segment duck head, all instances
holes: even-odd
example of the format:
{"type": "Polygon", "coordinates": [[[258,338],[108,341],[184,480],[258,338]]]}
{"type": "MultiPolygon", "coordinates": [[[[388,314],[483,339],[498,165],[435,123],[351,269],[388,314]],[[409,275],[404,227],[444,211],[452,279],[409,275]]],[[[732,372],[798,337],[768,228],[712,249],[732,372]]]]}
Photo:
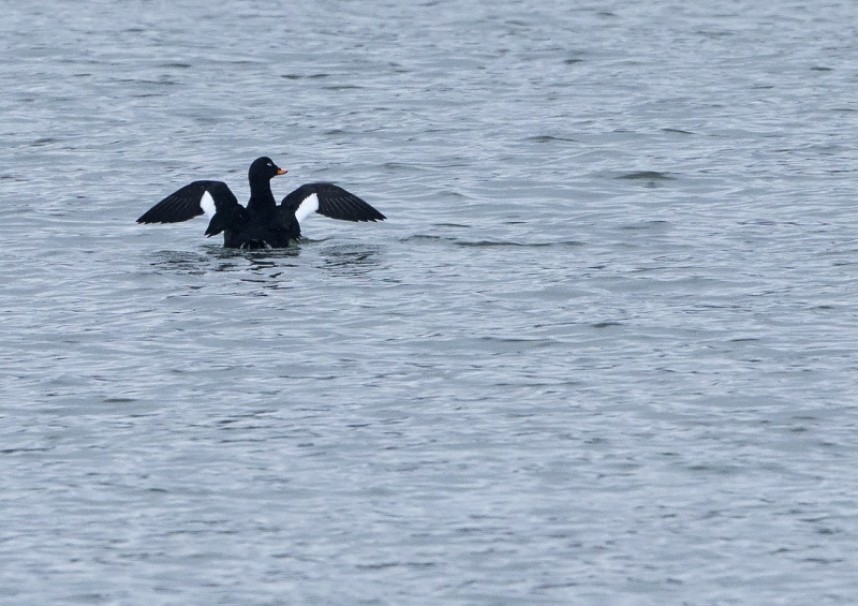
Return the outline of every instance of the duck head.
{"type": "Polygon", "coordinates": [[[269,157],[260,157],[253,162],[250,166],[248,176],[251,183],[263,181],[267,181],[276,176],[285,174],[287,171],[278,167],[269,157]]]}

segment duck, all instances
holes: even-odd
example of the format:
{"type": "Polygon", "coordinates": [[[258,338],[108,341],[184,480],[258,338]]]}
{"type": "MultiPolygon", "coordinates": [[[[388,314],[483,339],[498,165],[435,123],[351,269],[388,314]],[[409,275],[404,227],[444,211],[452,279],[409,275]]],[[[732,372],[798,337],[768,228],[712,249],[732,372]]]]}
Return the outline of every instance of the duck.
{"type": "Polygon", "coordinates": [[[205,214],[210,220],[205,232],[206,238],[223,233],[224,247],[242,249],[267,249],[286,248],[301,239],[301,223],[311,214],[316,213],[335,219],[358,222],[384,221],[386,217],[372,206],[354,194],[332,183],[318,182],[304,184],[285,196],[278,206],[271,189],[271,180],[288,172],[278,166],[266,155],[253,161],[249,168],[250,200],[243,207],[225,182],[213,180],[200,180],[194,181],[172,193],[153,206],[137,219],[137,223],[143,224],[183,222],[205,214]]]}

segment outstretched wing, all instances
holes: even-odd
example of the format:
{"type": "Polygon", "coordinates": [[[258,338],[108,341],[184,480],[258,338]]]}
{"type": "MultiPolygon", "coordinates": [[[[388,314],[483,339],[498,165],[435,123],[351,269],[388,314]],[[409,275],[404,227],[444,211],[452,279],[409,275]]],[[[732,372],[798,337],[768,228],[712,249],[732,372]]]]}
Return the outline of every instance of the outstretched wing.
{"type": "Polygon", "coordinates": [[[200,215],[205,214],[212,217],[219,213],[225,216],[230,216],[236,211],[235,207],[242,208],[226,183],[219,181],[202,180],[192,182],[166,197],[151,208],[138,219],[137,223],[172,223],[185,221],[200,215]]]}
{"type": "Polygon", "coordinates": [[[293,213],[300,224],[306,217],[315,212],[331,218],[350,221],[383,221],[386,217],[372,206],[355,195],[331,183],[310,183],[301,186],[286,196],[281,202],[281,206],[293,213]]]}

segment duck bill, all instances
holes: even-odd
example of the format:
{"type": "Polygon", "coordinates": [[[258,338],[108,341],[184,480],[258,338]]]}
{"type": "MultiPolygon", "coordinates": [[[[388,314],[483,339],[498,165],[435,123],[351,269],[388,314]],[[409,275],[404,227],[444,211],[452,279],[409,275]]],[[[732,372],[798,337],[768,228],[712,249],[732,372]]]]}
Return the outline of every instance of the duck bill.
{"type": "Polygon", "coordinates": [[[286,174],[288,171],[284,169],[280,168],[278,168],[276,174],[278,176],[286,174]]]}

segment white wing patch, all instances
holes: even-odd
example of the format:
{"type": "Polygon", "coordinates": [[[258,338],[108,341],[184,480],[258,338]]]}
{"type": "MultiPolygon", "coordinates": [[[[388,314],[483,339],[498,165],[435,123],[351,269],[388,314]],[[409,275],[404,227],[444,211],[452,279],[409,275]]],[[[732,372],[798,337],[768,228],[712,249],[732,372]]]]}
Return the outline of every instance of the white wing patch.
{"type": "Polygon", "coordinates": [[[302,201],[295,212],[295,216],[300,224],[305,218],[318,210],[319,206],[319,202],[317,194],[313,193],[302,201]]]}
{"type": "Polygon", "coordinates": [[[216,212],[216,209],[214,201],[212,197],[207,190],[205,191],[202,196],[200,201],[200,205],[205,214],[207,218],[213,217],[216,212]]]}

